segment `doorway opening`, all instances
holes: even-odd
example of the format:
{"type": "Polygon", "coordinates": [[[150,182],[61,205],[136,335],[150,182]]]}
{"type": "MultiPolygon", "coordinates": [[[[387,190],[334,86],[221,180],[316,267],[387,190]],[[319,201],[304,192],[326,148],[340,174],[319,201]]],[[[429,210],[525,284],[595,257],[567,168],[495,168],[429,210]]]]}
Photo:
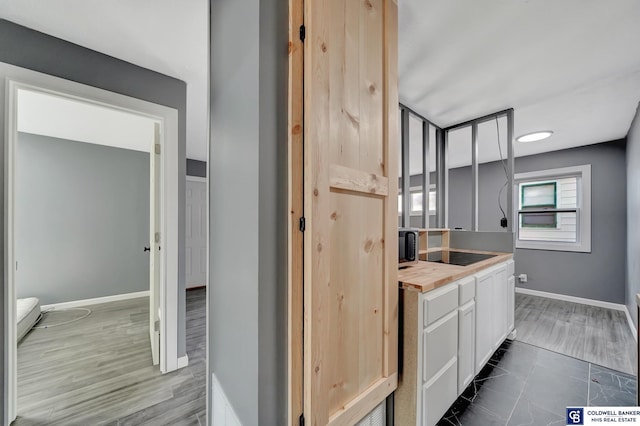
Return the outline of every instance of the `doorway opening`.
{"type": "MultiPolygon", "coordinates": [[[[45,313],[40,325],[50,328],[35,331],[56,331],[77,328],[79,334],[92,334],[94,330],[80,332],[80,328],[105,313],[104,307],[116,304],[115,310],[133,309],[129,319],[147,332],[146,343],[156,370],[166,373],[188,365],[187,356],[178,357],[178,240],[177,173],[177,110],[15,67],[6,66],[13,78],[7,80],[5,122],[6,129],[5,234],[5,295],[5,370],[7,375],[5,401],[7,424],[12,422],[18,414],[18,322],[15,300],[38,285],[47,285],[44,274],[48,267],[63,266],[74,275],[85,267],[80,250],[58,258],[54,265],[31,259],[23,261],[24,255],[20,242],[25,230],[35,234],[32,241],[42,238],[44,232],[58,233],[48,251],[40,251],[41,259],[53,259],[70,246],[73,239],[84,239],[85,253],[102,250],[109,245],[105,235],[89,235],[79,232],[74,235],[64,234],[62,224],[40,221],[41,227],[23,226],[28,215],[19,214],[17,202],[24,190],[25,177],[20,178],[21,148],[39,146],[60,159],[74,160],[71,151],[92,149],[104,163],[108,157],[120,166],[115,152],[147,165],[143,184],[147,194],[129,192],[130,199],[146,207],[147,229],[133,226],[144,240],[132,248],[141,253],[131,263],[145,262],[147,277],[144,290],[125,288],[118,278],[119,268],[93,270],[94,284],[110,275],[114,278],[109,292],[104,287],[91,294],[87,285],[75,288],[67,286],[63,291],[42,292],[44,309],[59,316],[56,320],[45,313]],[[102,112],[98,119],[93,121],[73,107],[102,112]],[[85,310],[95,314],[82,317],[76,312],[64,309],[88,305],[85,310]],[[125,127],[132,138],[121,138],[125,127]],[[65,120],[74,126],[64,126],[65,120]],[[24,289],[20,282],[28,282],[24,289]]],[[[130,226],[134,220],[118,209],[120,203],[100,203],[101,188],[111,182],[98,178],[87,183],[77,173],[74,178],[84,186],[84,196],[93,195],[100,208],[93,210],[89,204],[83,213],[64,211],[64,200],[50,199],[46,210],[40,200],[39,218],[53,217],[52,211],[55,207],[63,211],[57,213],[62,222],[74,213],[77,217],[104,224],[117,216],[120,222],[114,229],[130,226]]],[[[31,175],[32,188],[40,189],[53,183],[54,178],[41,163],[30,172],[41,174],[37,180],[31,175]]],[[[88,162],[78,161],[75,167],[69,166],[64,173],[87,171],[88,162]]],[[[77,353],[61,357],[60,362],[72,365],[81,357],[77,353]]],[[[93,377],[84,377],[87,381],[96,380],[95,374],[106,369],[108,361],[99,362],[93,377]]],[[[47,368],[33,370],[29,380],[39,381],[47,368]]],[[[111,242],[111,252],[118,251],[115,242],[111,242]]],[[[123,324],[117,322],[109,327],[117,328],[123,324]]],[[[118,183],[126,187],[126,179],[118,183]]],[[[66,278],[67,285],[74,280],[66,278]]],[[[42,351],[36,348],[35,355],[42,351]]]]}

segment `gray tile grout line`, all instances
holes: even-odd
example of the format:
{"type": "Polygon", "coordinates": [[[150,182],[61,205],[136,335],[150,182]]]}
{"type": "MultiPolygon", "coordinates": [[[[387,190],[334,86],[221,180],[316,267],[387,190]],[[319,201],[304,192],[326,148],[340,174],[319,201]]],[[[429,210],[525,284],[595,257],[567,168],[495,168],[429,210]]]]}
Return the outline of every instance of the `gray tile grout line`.
{"type": "Polygon", "coordinates": [[[525,389],[528,381],[535,367],[535,363],[533,367],[527,374],[526,378],[525,378],[523,387],[510,413],[505,424],[506,425],[508,425],[514,413],[517,406],[521,399],[525,389]]]}

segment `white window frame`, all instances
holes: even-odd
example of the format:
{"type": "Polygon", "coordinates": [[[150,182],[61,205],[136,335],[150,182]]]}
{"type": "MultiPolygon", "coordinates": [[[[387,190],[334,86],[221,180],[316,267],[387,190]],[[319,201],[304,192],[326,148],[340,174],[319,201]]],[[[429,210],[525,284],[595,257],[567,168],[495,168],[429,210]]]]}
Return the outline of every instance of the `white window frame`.
{"type": "Polygon", "coordinates": [[[524,173],[519,173],[514,176],[514,201],[520,199],[519,187],[521,183],[537,180],[553,180],[570,177],[578,177],[577,192],[577,242],[531,241],[520,240],[519,235],[520,229],[519,222],[519,200],[514,210],[514,215],[513,219],[516,245],[516,249],[528,249],[591,253],[591,164],[585,165],[553,169],[524,173]]]}

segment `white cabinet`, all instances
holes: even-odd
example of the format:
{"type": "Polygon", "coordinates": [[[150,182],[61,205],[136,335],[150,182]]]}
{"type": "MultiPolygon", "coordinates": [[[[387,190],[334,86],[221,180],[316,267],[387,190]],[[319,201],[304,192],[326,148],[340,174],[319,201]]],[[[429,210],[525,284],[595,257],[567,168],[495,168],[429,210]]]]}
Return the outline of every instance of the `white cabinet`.
{"type": "Polygon", "coordinates": [[[475,305],[475,301],[473,299],[458,309],[458,322],[459,326],[458,331],[458,393],[460,395],[471,382],[475,376],[475,325],[476,318],[475,305]]]}
{"type": "Polygon", "coordinates": [[[514,330],[515,326],[515,277],[510,275],[508,279],[507,290],[508,297],[507,312],[507,316],[508,320],[507,325],[507,329],[508,333],[514,330]]]}
{"type": "Polygon", "coordinates": [[[503,263],[434,290],[424,293],[408,290],[402,291],[402,360],[399,384],[395,400],[395,410],[396,424],[416,426],[434,426],[437,422],[483,367],[513,327],[513,280],[507,279],[513,268],[507,263],[503,263]]]}
{"type": "Polygon", "coordinates": [[[493,299],[494,312],[493,317],[494,324],[493,329],[493,339],[492,352],[499,347],[508,334],[507,329],[508,314],[507,316],[508,302],[508,292],[507,287],[508,283],[507,274],[507,268],[505,264],[493,269],[493,290],[494,294],[493,299]]]}
{"type": "Polygon", "coordinates": [[[450,362],[457,358],[458,344],[458,314],[457,307],[443,318],[424,330],[423,343],[423,381],[427,383],[450,362]]]}
{"type": "Polygon", "coordinates": [[[493,270],[487,270],[476,275],[476,335],[475,358],[475,374],[478,374],[489,359],[493,353],[494,341],[494,310],[493,306],[494,290],[494,279],[493,270]]]}
{"type": "Polygon", "coordinates": [[[509,264],[505,263],[476,274],[476,362],[475,374],[478,374],[490,358],[493,353],[504,341],[514,326],[514,291],[513,280],[509,279],[509,264]]]}
{"type": "Polygon", "coordinates": [[[454,357],[438,374],[431,382],[425,385],[422,394],[423,418],[422,425],[435,425],[445,413],[458,396],[457,387],[457,362],[454,357]]]}
{"type": "Polygon", "coordinates": [[[453,283],[428,293],[421,294],[423,321],[421,361],[422,379],[422,396],[421,400],[422,424],[435,424],[442,416],[458,396],[457,389],[458,322],[458,283],[453,283]]]}
{"type": "Polygon", "coordinates": [[[511,333],[515,327],[515,286],[514,265],[514,261],[512,260],[507,263],[507,275],[508,279],[507,288],[507,319],[508,317],[507,326],[507,333],[511,333]]]}

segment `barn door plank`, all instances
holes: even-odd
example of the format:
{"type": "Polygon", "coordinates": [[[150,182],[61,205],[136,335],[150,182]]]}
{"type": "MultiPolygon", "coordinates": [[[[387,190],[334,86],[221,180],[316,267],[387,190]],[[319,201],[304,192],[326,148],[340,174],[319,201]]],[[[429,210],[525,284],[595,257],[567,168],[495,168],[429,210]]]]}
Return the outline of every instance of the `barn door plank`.
{"type": "Polygon", "coordinates": [[[304,240],[304,408],[306,421],[312,425],[352,425],[383,401],[397,386],[398,297],[397,274],[397,120],[397,2],[392,0],[305,0],[304,99],[304,207],[307,224],[304,240]]]}

